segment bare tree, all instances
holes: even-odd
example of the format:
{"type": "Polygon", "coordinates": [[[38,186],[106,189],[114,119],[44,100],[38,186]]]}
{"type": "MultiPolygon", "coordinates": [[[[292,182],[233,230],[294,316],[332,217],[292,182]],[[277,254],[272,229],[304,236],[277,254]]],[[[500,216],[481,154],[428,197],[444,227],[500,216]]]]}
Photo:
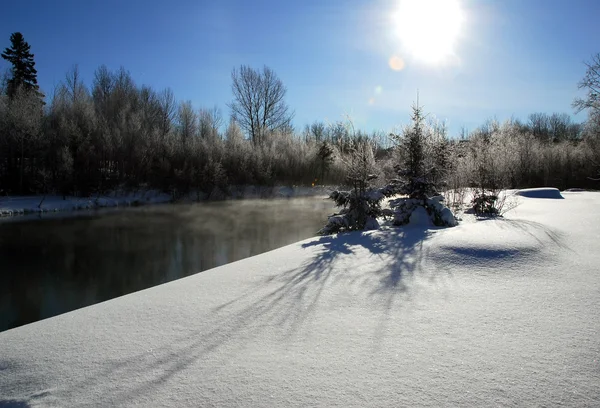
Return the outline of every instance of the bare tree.
{"type": "Polygon", "coordinates": [[[326,131],[326,127],[324,123],[323,122],[315,121],[310,126],[310,136],[317,142],[321,142],[321,140],[325,138],[324,137],[326,131]]]}
{"type": "Polygon", "coordinates": [[[93,89],[92,94],[95,102],[98,106],[104,109],[107,104],[109,98],[114,86],[113,79],[110,72],[106,66],[102,65],[94,72],[93,89]]]}
{"type": "Polygon", "coordinates": [[[198,130],[198,118],[192,106],[191,101],[186,101],[179,104],[178,115],[179,134],[181,138],[182,146],[186,147],[195,135],[196,137],[198,130]]]}
{"type": "Polygon", "coordinates": [[[272,70],[265,66],[261,72],[244,65],[238,70],[234,69],[232,73],[232,88],[234,99],[230,106],[232,117],[249,135],[252,141],[258,144],[262,142],[264,132],[278,130],[289,129],[293,114],[284,100],[287,90],[282,82],[272,70]]]}
{"type": "Polygon", "coordinates": [[[207,109],[203,108],[199,110],[199,129],[200,137],[206,139],[215,139],[219,137],[219,130],[223,124],[222,114],[219,108],[215,106],[211,109],[207,109]]]}
{"type": "Polygon", "coordinates": [[[171,129],[172,124],[175,118],[177,112],[176,110],[177,108],[173,92],[169,87],[161,92],[158,96],[160,108],[160,112],[161,118],[160,125],[161,137],[164,138],[168,134],[171,129]]]}
{"type": "Polygon", "coordinates": [[[87,94],[87,90],[80,76],[78,65],[74,64],[66,75],[64,85],[64,91],[68,93],[69,98],[74,104],[80,101],[87,94]]]}
{"type": "Polygon", "coordinates": [[[531,130],[533,135],[536,139],[541,140],[545,142],[548,141],[550,130],[549,119],[547,114],[543,113],[534,113],[529,115],[528,121],[528,125],[531,130]]]}
{"type": "Polygon", "coordinates": [[[576,139],[578,131],[576,124],[573,124],[569,115],[565,113],[560,114],[558,113],[554,113],[548,117],[548,123],[553,142],[576,139]]]}
{"type": "Polygon", "coordinates": [[[587,68],[584,78],[579,83],[577,88],[581,89],[588,91],[585,99],[579,98],[579,97],[574,100],[573,105],[577,113],[586,110],[596,112],[600,112],[600,53],[596,53],[589,62],[584,62],[587,68]]]}

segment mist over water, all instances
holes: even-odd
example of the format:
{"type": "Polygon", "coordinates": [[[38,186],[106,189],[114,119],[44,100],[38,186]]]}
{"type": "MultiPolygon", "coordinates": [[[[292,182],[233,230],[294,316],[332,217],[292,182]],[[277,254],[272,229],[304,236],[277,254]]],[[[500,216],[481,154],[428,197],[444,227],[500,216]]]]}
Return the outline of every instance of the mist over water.
{"type": "Polygon", "coordinates": [[[72,217],[0,223],[0,331],[5,330],[157,285],[293,243],[311,237],[324,225],[326,218],[333,210],[332,202],[321,197],[273,200],[249,200],[194,204],[173,204],[94,213],[72,217]]]}

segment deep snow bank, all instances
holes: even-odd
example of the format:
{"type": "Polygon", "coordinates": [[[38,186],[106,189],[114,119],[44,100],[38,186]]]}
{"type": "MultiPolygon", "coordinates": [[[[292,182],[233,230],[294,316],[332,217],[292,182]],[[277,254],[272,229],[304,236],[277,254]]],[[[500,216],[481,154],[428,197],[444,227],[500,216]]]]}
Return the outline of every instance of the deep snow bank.
{"type": "Polygon", "coordinates": [[[565,193],[565,200],[525,200],[502,219],[465,222],[454,228],[437,230],[411,227],[315,238],[167,284],[36,323],[0,333],[0,403],[20,406],[415,406],[599,406],[600,308],[599,244],[596,232],[600,226],[600,193],[565,193]]]}
{"type": "Polygon", "coordinates": [[[540,188],[522,189],[517,191],[516,194],[524,197],[533,198],[561,199],[565,198],[560,194],[560,192],[557,188],[543,187],[545,188],[540,188]]]}

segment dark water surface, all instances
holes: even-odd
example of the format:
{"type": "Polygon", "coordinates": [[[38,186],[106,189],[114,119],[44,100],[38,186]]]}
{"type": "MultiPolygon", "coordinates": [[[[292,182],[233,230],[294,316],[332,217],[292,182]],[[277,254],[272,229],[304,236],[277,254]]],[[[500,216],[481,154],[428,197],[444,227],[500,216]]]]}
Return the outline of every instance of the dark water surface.
{"type": "Polygon", "coordinates": [[[318,197],[275,200],[250,200],[195,204],[175,204],[86,214],[63,218],[0,222],[0,331],[5,330],[150,287],[283,246],[314,236],[333,209],[330,201],[318,197]]]}

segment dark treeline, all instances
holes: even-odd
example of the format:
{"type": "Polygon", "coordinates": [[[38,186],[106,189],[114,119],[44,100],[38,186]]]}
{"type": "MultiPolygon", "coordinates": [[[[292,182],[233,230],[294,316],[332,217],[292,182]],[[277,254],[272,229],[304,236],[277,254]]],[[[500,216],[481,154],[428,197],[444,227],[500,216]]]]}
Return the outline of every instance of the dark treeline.
{"type": "Polygon", "coordinates": [[[383,140],[380,134],[351,133],[347,125],[341,122],[328,125],[316,123],[299,135],[291,128],[262,131],[260,139],[246,138],[236,120],[230,120],[226,126],[219,108],[194,110],[190,101],[177,102],[171,90],[157,92],[147,86],[138,86],[124,68],[111,73],[105,66],[95,72],[90,90],[83,82],[77,68],[73,68],[44,105],[38,94],[21,89],[10,97],[4,92],[0,99],[0,186],[8,194],[52,193],[86,195],[105,192],[117,188],[151,187],[171,192],[176,196],[193,191],[209,194],[217,189],[225,194],[230,185],[253,185],[336,183],[345,180],[340,158],[348,151],[354,140],[370,139],[374,146],[380,146],[383,140]]]}
{"type": "MultiPolygon", "coordinates": [[[[225,120],[219,108],[196,110],[189,101],[178,102],[170,90],[156,91],[146,85],[137,85],[126,69],[111,71],[103,66],[96,71],[89,87],[84,84],[75,66],[45,101],[35,82],[15,81],[16,74],[6,76],[0,88],[0,190],[5,194],[55,194],[84,196],[99,194],[119,188],[153,188],[169,192],[175,197],[194,192],[201,196],[223,197],[232,186],[290,184],[338,184],[346,181],[348,156],[359,142],[369,141],[379,174],[387,176],[397,159],[384,134],[355,131],[350,122],[327,124],[318,121],[296,132],[291,125],[291,116],[285,104],[272,112],[255,112],[240,99],[233,103],[231,119],[225,120]]],[[[432,133],[442,140],[440,146],[448,151],[450,187],[465,187],[473,184],[480,168],[486,168],[503,187],[514,188],[542,186],[568,187],[595,187],[600,143],[597,120],[592,112],[586,124],[573,123],[567,114],[531,114],[527,121],[512,120],[504,123],[489,121],[474,131],[449,139],[445,125],[431,121],[432,133]]],[[[282,102],[286,90],[271,70],[264,68],[264,77],[276,80],[278,102],[282,102]]],[[[252,80],[261,85],[261,73],[255,70],[252,80]]],[[[243,89],[234,77],[234,93],[243,89]]],[[[27,74],[35,80],[35,69],[27,74]]],[[[28,44],[21,52],[28,55],[28,44]]]]}
{"type": "MultiPolygon", "coordinates": [[[[347,122],[328,124],[316,122],[297,133],[293,129],[265,132],[258,144],[246,137],[235,121],[225,121],[217,108],[195,110],[189,101],[178,103],[170,90],[158,92],[146,86],[137,86],[126,70],[111,72],[103,66],[96,71],[91,89],[85,87],[76,68],[70,72],[63,84],[59,85],[45,106],[35,94],[20,89],[10,100],[5,94],[0,98],[0,187],[8,194],[59,193],[85,196],[121,188],[149,187],[171,192],[175,196],[194,191],[209,194],[217,189],[225,194],[230,185],[310,184],[314,182],[334,184],[345,181],[344,159],[358,140],[370,140],[378,166],[385,172],[387,161],[392,160],[387,138],[381,133],[354,132],[347,122]]],[[[589,177],[594,175],[598,146],[598,134],[572,121],[568,115],[531,114],[527,123],[514,120],[501,124],[492,120],[470,133],[448,140],[456,187],[469,185],[476,163],[497,169],[507,187],[555,186],[559,188],[596,186],[589,177]]],[[[447,138],[447,133],[443,125],[435,124],[437,134],[447,138]]]]}
{"type": "Polygon", "coordinates": [[[224,126],[221,113],[217,108],[195,110],[189,101],[178,103],[170,90],[158,92],[146,86],[137,86],[124,68],[113,73],[102,67],[96,71],[90,90],[84,85],[76,68],[68,74],[63,84],[59,85],[45,106],[36,94],[20,89],[11,99],[6,95],[0,96],[0,186],[8,194],[51,193],[86,195],[104,192],[121,187],[132,188],[147,187],[170,191],[175,195],[195,191],[209,193],[218,188],[224,192],[232,185],[310,184],[316,182],[338,183],[344,180],[344,172],[339,158],[347,152],[354,139],[370,139],[377,146],[377,135],[368,136],[360,132],[351,137],[348,127],[341,123],[330,125],[318,124],[306,133],[296,134],[291,129],[262,132],[260,142],[253,142],[245,136],[235,120],[224,126]]]}

